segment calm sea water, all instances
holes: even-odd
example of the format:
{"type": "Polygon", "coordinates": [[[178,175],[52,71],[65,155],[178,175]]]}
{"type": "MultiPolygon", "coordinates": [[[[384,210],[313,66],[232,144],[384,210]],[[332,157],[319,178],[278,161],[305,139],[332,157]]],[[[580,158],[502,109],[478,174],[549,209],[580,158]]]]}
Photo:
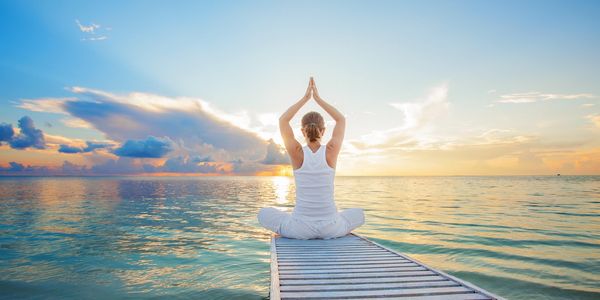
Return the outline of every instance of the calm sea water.
{"type": "MultiPolygon", "coordinates": [[[[169,298],[180,299],[261,299],[268,297],[269,277],[269,233],[259,227],[255,215],[260,207],[274,205],[291,211],[294,201],[293,178],[279,177],[143,178],[135,177],[106,177],[98,178],[0,178],[0,298],[123,299],[169,298]]],[[[336,177],[336,195],[338,208],[363,207],[366,211],[366,224],[356,232],[435,267],[481,286],[508,299],[600,299],[600,176],[562,176],[558,177],[336,177]]]]}

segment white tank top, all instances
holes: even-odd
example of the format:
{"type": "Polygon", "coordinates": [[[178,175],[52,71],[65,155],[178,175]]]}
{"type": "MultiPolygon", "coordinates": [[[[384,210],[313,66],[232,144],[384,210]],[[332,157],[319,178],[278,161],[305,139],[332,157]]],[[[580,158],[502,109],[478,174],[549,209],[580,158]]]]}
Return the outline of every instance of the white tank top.
{"type": "Polygon", "coordinates": [[[307,144],[302,147],[304,154],[303,164],[299,169],[293,170],[296,188],[296,203],[292,215],[301,219],[311,221],[326,220],[330,220],[334,218],[337,212],[337,208],[334,201],[334,184],[335,170],[328,165],[326,159],[326,145],[322,145],[314,154],[307,144]]]}

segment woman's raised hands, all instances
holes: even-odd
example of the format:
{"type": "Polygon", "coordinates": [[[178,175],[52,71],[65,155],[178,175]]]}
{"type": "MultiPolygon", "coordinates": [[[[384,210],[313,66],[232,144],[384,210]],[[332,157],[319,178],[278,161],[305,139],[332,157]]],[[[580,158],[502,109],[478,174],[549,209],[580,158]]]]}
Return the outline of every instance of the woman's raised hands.
{"type": "Polygon", "coordinates": [[[320,94],[319,96],[318,91],[313,77],[310,77],[310,84],[308,85],[312,86],[312,96],[313,96],[315,100],[319,101],[323,99],[320,98],[320,94]]]}
{"type": "Polygon", "coordinates": [[[308,86],[305,94],[302,99],[306,101],[311,99],[312,97],[313,90],[313,86],[314,82],[313,77],[310,77],[309,81],[309,85],[308,86]]]}

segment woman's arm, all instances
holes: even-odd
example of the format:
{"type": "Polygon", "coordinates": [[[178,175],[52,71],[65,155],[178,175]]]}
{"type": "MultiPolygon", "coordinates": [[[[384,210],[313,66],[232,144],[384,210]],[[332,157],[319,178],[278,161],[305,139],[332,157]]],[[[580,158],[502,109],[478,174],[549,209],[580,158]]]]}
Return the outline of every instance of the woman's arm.
{"type": "Polygon", "coordinates": [[[294,116],[304,104],[305,104],[311,99],[312,95],[312,76],[310,82],[309,80],[309,85],[304,96],[296,103],[290,107],[280,116],[279,121],[280,132],[282,136],[286,150],[290,157],[292,163],[292,167],[296,169],[301,167],[303,158],[303,153],[301,148],[301,144],[296,140],[294,136],[293,131],[289,123],[294,116]]]}
{"type": "Polygon", "coordinates": [[[337,159],[337,154],[339,153],[344,138],[345,130],[345,124],[346,126],[345,118],[337,109],[323,100],[320,96],[313,80],[311,76],[311,84],[313,88],[313,96],[315,100],[336,122],[336,124],[333,131],[331,140],[327,144],[330,150],[335,154],[333,158],[337,159]]]}
{"type": "Polygon", "coordinates": [[[315,85],[314,80],[311,76],[311,83],[313,91],[313,96],[316,102],[333,118],[336,122],[345,120],[345,118],[336,108],[329,104],[324,101],[320,96],[316,87],[316,83],[315,85]]]}

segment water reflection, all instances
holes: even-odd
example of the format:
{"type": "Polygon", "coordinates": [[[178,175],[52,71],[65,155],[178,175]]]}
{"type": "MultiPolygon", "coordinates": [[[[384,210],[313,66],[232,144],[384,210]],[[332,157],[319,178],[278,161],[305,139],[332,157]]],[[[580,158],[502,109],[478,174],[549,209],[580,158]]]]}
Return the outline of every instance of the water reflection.
{"type": "MultiPolygon", "coordinates": [[[[269,283],[269,233],[257,224],[256,213],[260,207],[271,206],[290,211],[294,204],[294,178],[284,177],[124,178],[0,178],[0,288],[25,297],[33,297],[42,292],[60,298],[89,298],[93,295],[103,295],[107,298],[150,298],[159,296],[214,299],[259,299],[267,295],[269,283]]],[[[434,266],[463,277],[508,298],[525,299],[533,293],[558,298],[598,298],[600,262],[600,177],[561,178],[511,177],[336,177],[336,198],[339,208],[362,207],[366,209],[367,222],[358,232],[434,266]]]]}
{"type": "Polygon", "coordinates": [[[273,177],[272,182],[277,197],[276,200],[277,204],[284,204],[289,202],[288,199],[290,191],[290,187],[291,181],[290,177],[284,176],[280,176],[276,177],[273,177]]]}

